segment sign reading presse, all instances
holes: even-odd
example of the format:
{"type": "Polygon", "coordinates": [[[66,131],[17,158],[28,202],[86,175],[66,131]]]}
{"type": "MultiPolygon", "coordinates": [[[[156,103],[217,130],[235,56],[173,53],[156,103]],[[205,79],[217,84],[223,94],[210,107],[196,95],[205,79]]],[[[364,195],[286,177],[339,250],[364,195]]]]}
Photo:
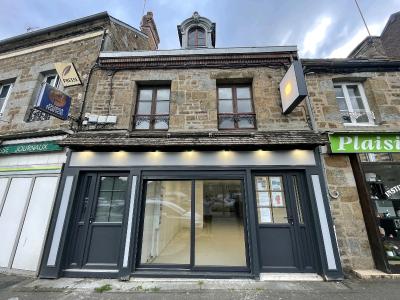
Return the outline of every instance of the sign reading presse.
{"type": "Polygon", "coordinates": [[[308,95],[307,90],[305,79],[301,64],[299,61],[294,61],[284,76],[279,85],[279,88],[282,102],[282,106],[283,114],[287,114],[293,111],[294,108],[308,95]]]}
{"type": "Polygon", "coordinates": [[[35,107],[35,108],[51,115],[57,118],[64,120],[68,118],[69,111],[71,104],[71,97],[62,92],[49,84],[46,83],[42,85],[35,107]]]}
{"type": "Polygon", "coordinates": [[[74,63],[55,63],[55,68],[61,80],[64,87],[74,86],[77,85],[81,85],[81,81],[77,72],[73,64],[74,63]]]}
{"type": "Polygon", "coordinates": [[[371,153],[400,152],[400,134],[333,134],[329,135],[329,139],[332,153],[371,153]]]}

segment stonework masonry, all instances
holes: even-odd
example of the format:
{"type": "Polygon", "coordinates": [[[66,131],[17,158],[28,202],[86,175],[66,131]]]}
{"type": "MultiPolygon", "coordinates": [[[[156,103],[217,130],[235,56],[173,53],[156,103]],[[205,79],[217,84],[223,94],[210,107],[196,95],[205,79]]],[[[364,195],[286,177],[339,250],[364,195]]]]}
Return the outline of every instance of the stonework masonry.
{"type": "Polygon", "coordinates": [[[70,128],[70,121],[63,121],[53,117],[48,120],[42,121],[26,122],[45,74],[50,71],[54,71],[54,62],[73,62],[84,85],[62,88],[63,91],[72,97],[71,116],[78,117],[81,109],[85,86],[89,72],[96,62],[102,44],[103,32],[107,30],[103,46],[104,50],[132,51],[137,49],[148,50],[149,46],[147,37],[139,31],[109,20],[109,16],[98,21],[82,25],[77,28],[73,27],[74,31],[70,28],[49,35],[51,39],[40,36],[25,39],[25,43],[32,46],[24,49],[21,42],[15,42],[15,47],[21,50],[35,49],[32,47],[44,46],[44,49],[34,50],[25,54],[9,57],[5,56],[14,52],[8,44],[0,47],[0,83],[11,80],[14,85],[0,122],[0,135],[10,135],[25,132],[32,132],[62,129],[66,130],[70,128]],[[57,46],[51,46],[52,43],[60,42],[77,37],[81,39],[77,41],[64,43],[57,46]]]}
{"type": "Polygon", "coordinates": [[[118,120],[113,129],[132,129],[132,122],[134,114],[138,87],[149,83],[157,85],[164,84],[171,87],[170,115],[169,132],[186,131],[218,131],[217,85],[236,81],[247,82],[252,85],[254,105],[257,121],[257,129],[261,131],[282,130],[310,130],[307,123],[306,110],[303,103],[289,115],[282,115],[278,85],[284,74],[284,69],[259,68],[231,69],[227,70],[216,69],[156,70],[122,70],[114,73],[106,70],[96,70],[93,75],[88,95],[88,101],[85,112],[102,115],[107,114],[117,115],[118,120]]]}
{"type": "MultiPolygon", "coordinates": [[[[318,73],[306,75],[308,89],[318,130],[322,132],[393,132],[398,131],[400,124],[400,72],[364,72],[350,74],[318,73]],[[358,126],[344,126],[336,99],[334,88],[335,82],[362,82],[370,108],[375,114],[375,126],[362,127],[358,126]]],[[[335,226],[340,254],[344,270],[348,271],[352,269],[373,269],[374,265],[359,198],[351,164],[348,156],[335,154],[325,154],[324,159],[329,190],[339,192],[338,199],[330,198],[331,211],[335,226]]]]}

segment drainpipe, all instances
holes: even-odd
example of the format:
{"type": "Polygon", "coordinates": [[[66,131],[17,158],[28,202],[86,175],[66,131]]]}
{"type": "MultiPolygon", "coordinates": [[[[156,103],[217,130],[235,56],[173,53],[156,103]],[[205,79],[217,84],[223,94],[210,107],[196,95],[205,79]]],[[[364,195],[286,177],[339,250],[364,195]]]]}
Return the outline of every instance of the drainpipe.
{"type": "MultiPolygon", "coordinates": [[[[336,190],[334,193],[331,193],[329,188],[327,175],[326,174],[326,166],[323,155],[322,150],[322,146],[318,146],[318,151],[320,159],[323,176],[325,183],[325,187],[328,195],[328,199],[332,198],[336,200],[339,196],[339,194],[336,190]]],[[[312,106],[309,96],[307,96],[305,100],[307,109],[309,114],[311,129],[316,133],[318,133],[318,131],[312,106]]],[[[307,73],[304,73],[305,79],[307,84],[306,76],[307,78],[307,73]]],[[[304,68],[303,66],[303,70],[305,70],[304,68]]]]}
{"type": "Polygon", "coordinates": [[[85,89],[79,116],[77,120],[78,124],[78,130],[79,132],[82,128],[82,123],[84,110],[85,110],[87,95],[89,85],[93,72],[98,66],[99,60],[99,56],[103,49],[107,32],[107,30],[105,27],[101,27],[103,30],[102,38],[97,57],[96,61],[90,70],[87,79],[85,89]]]}

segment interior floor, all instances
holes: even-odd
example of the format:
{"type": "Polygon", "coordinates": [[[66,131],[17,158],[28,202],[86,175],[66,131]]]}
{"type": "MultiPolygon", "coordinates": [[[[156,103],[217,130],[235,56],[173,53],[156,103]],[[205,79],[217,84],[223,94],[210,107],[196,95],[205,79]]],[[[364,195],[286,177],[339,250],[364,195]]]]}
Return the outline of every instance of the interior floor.
{"type": "MultiPolygon", "coordinates": [[[[195,265],[237,266],[246,266],[245,242],[244,237],[244,228],[235,218],[213,217],[212,221],[204,222],[202,228],[196,228],[195,251],[195,265]]],[[[190,229],[182,228],[162,251],[158,256],[153,259],[152,264],[171,264],[172,261],[175,264],[190,264],[190,229]]]]}

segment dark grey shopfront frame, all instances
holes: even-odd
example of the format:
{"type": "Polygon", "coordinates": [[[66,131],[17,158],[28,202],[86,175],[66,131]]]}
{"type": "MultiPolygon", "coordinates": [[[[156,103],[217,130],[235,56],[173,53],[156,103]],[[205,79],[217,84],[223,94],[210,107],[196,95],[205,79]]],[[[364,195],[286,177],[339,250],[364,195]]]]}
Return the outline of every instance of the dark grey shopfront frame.
{"type": "MultiPolygon", "coordinates": [[[[252,190],[252,177],[254,171],[303,171],[309,196],[311,212],[314,222],[320,268],[317,272],[328,280],[343,280],[343,275],[328,201],[326,188],[318,149],[314,149],[314,154],[316,162],[316,166],[266,166],[202,167],[179,166],[145,167],[69,167],[72,151],[69,151],[66,165],[63,170],[62,178],[58,190],[55,205],[47,238],[42,258],[39,278],[58,278],[62,276],[78,277],[119,278],[126,281],[130,276],[151,277],[178,277],[231,278],[242,276],[258,278],[260,269],[257,239],[256,205],[255,201],[247,201],[246,206],[248,235],[247,240],[247,249],[249,257],[250,273],[232,272],[212,268],[212,272],[204,271],[186,271],[164,270],[161,274],[159,269],[152,271],[136,270],[135,266],[138,243],[133,242],[138,238],[140,213],[142,190],[141,184],[143,172],[174,172],[182,174],[193,174],[197,175],[202,172],[208,173],[217,171],[224,172],[244,172],[245,199],[253,199],[252,190]],[[130,237],[131,245],[129,249],[128,266],[120,268],[118,272],[92,272],[88,273],[76,272],[63,273],[63,257],[65,253],[67,236],[79,177],[83,172],[124,172],[129,173],[129,192],[133,186],[132,178],[136,175],[135,195],[134,199],[127,199],[126,208],[130,206],[130,201],[134,201],[133,223],[130,237]],[[332,245],[336,269],[329,269],[317,204],[311,175],[318,175],[321,185],[323,204],[326,214],[330,240],[332,245]],[[59,212],[64,189],[67,178],[73,176],[72,187],[70,192],[59,244],[54,265],[48,265],[48,259],[59,212]]],[[[128,210],[125,209],[123,224],[122,240],[125,242],[128,229],[128,210]]],[[[120,248],[120,266],[124,256],[124,247],[120,248]]]]}

